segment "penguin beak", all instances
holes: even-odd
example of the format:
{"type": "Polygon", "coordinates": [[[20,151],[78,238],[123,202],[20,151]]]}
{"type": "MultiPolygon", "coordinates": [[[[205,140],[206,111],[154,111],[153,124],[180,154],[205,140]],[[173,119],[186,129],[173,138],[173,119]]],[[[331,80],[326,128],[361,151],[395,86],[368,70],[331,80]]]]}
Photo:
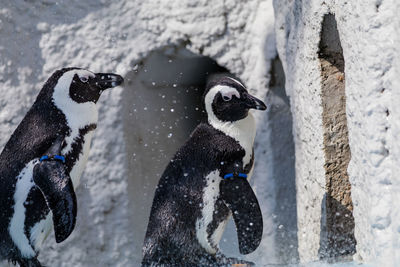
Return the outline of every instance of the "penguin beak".
{"type": "Polygon", "coordinates": [[[95,76],[95,80],[96,86],[100,88],[102,90],[106,90],[106,89],[115,87],[120,85],[123,83],[124,79],[119,75],[111,73],[96,73],[95,76]]]}
{"type": "Polygon", "coordinates": [[[247,108],[251,109],[262,110],[266,110],[267,107],[264,102],[257,98],[247,93],[245,93],[244,96],[244,100],[243,100],[247,108]]]}

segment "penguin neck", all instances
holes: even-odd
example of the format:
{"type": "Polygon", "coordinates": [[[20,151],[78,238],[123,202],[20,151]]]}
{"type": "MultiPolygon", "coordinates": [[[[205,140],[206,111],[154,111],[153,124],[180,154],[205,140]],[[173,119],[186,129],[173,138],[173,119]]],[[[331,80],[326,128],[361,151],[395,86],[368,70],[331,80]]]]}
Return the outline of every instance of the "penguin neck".
{"type": "Polygon", "coordinates": [[[222,121],[218,119],[215,115],[208,116],[208,121],[210,125],[219,130],[228,136],[232,137],[235,140],[242,146],[245,151],[245,155],[243,159],[243,167],[250,163],[251,157],[252,157],[254,141],[256,133],[256,129],[255,120],[253,115],[251,111],[249,111],[248,116],[243,119],[237,121],[229,122],[222,121]]]}
{"type": "Polygon", "coordinates": [[[66,138],[66,146],[62,152],[66,154],[72,149],[72,145],[75,139],[79,134],[79,130],[93,124],[97,124],[98,118],[98,113],[96,105],[94,102],[77,103],[70,97],[69,90],[74,74],[74,72],[70,72],[63,75],[58,81],[54,89],[52,100],[55,106],[65,115],[67,124],[70,129],[70,134],[66,138]]]}

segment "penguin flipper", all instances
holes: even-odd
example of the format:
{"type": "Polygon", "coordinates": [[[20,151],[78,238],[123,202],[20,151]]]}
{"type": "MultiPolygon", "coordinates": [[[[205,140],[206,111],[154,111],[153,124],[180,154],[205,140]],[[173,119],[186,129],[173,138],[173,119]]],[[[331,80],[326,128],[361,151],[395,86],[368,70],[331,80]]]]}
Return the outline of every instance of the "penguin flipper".
{"type": "Polygon", "coordinates": [[[256,196],[249,183],[246,179],[236,177],[236,178],[223,179],[220,184],[220,188],[221,196],[225,203],[232,212],[234,221],[236,226],[239,244],[239,250],[241,254],[248,254],[254,251],[259,245],[261,241],[263,232],[263,222],[261,210],[256,196]]]}
{"type": "Polygon", "coordinates": [[[71,178],[67,173],[64,164],[59,161],[42,161],[35,165],[33,172],[33,179],[36,185],[41,191],[45,199],[48,206],[52,213],[56,242],[59,243],[65,240],[72,232],[76,224],[77,206],[77,202],[71,178]]]}

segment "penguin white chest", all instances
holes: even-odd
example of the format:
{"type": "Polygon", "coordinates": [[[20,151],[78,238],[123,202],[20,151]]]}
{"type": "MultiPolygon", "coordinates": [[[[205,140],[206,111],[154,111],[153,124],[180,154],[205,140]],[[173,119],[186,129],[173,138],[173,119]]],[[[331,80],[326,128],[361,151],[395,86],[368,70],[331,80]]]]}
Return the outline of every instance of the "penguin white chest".
{"type": "Polygon", "coordinates": [[[70,173],[70,176],[73,183],[75,189],[80,183],[80,179],[83,172],[85,168],[89,155],[91,143],[91,140],[93,135],[93,131],[89,131],[83,138],[82,142],[83,142],[82,146],[82,150],[77,159],[70,173]]]}
{"type": "Polygon", "coordinates": [[[24,205],[30,191],[34,185],[32,177],[33,173],[33,169],[35,165],[38,161],[38,159],[35,159],[26,164],[25,168],[21,170],[21,171],[17,178],[17,181],[13,198],[15,203],[14,207],[14,212],[13,216],[10,221],[9,228],[8,230],[13,241],[20,251],[22,256],[32,257],[36,254],[30,245],[29,241],[24,232],[25,219],[26,209],[24,205]]]}
{"type": "Polygon", "coordinates": [[[215,244],[211,244],[207,230],[208,226],[212,221],[216,202],[219,196],[219,185],[221,181],[220,174],[218,170],[216,170],[211,172],[205,177],[206,183],[205,187],[203,191],[202,216],[196,222],[196,236],[201,246],[208,252],[212,254],[216,254],[216,249],[215,244]]]}

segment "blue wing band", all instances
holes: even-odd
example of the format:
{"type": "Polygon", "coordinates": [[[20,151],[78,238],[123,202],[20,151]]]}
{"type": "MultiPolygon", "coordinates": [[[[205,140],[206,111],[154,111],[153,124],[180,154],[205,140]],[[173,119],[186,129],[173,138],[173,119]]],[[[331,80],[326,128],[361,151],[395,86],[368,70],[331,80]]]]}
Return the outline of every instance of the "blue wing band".
{"type": "MultiPolygon", "coordinates": [[[[224,174],[224,179],[228,179],[229,178],[234,177],[234,173],[229,173],[225,175],[224,174]]],[[[243,178],[247,178],[247,174],[243,173],[238,173],[238,175],[236,176],[243,178]]]]}
{"type": "Polygon", "coordinates": [[[40,162],[48,160],[52,160],[63,161],[61,162],[65,163],[65,157],[60,155],[56,155],[52,156],[45,155],[43,156],[39,159],[40,162]]]}

